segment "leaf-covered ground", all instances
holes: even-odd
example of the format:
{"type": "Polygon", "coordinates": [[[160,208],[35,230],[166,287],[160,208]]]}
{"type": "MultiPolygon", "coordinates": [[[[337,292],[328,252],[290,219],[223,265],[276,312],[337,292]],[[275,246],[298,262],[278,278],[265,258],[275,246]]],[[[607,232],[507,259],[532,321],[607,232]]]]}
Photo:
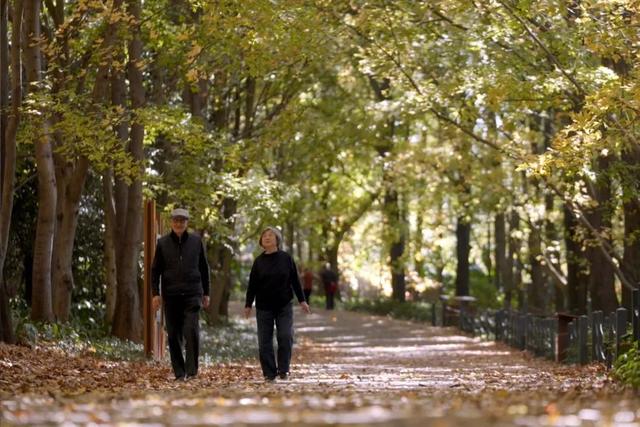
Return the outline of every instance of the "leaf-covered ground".
{"type": "Polygon", "coordinates": [[[498,343],[480,341],[461,334],[453,328],[440,328],[349,312],[317,310],[311,317],[296,312],[297,337],[291,379],[271,383],[264,383],[255,359],[225,364],[204,364],[196,381],[174,382],[167,362],[116,362],[100,359],[90,352],[71,356],[52,347],[29,348],[0,345],[0,373],[1,425],[95,424],[198,425],[387,425],[391,426],[508,425],[605,425],[640,426],[640,399],[611,380],[600,366],[577,367],[561,365],[535,358],[498,343]]]}

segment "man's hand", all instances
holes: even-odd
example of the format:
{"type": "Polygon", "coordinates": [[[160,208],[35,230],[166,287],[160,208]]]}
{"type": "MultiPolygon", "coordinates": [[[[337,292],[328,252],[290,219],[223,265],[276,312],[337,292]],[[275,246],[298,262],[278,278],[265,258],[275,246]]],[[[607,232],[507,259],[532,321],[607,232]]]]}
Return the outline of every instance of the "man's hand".
{"type": "Polygon", "coordinates": [[[209,307],[210,301],[210,297],[208,295],[204,295],[202,299],[202,305],[205,309],[209,307]]]}
{"type": "Polygon", "coordinates": [[[307,314],[311,314],[311,311],[309,306],[307,302],[301,302],[300,305],[303,311],[307,314]]]}
{"type": "Polygon", "coordinates": [[[247,319],[249,318],[251,314],[251,309],[252,311],[251,307],[245,307],[244,311],[244,315],[247,319]]]}
{"type": "Polygon", "coordinates": [[[159,296],[154,296],[152,299],[152,308],[153,312],[157,311],[159,307],[160,307],[162,303],[162,299],[161,296],[157,295],[159,296]]]}

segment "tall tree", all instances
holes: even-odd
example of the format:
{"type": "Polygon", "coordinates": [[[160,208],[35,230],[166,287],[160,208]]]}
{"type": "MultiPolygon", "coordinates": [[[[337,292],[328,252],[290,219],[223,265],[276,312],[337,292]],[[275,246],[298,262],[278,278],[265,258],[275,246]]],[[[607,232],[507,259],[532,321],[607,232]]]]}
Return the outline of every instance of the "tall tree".
{"type": "Polygon", "coordinates": [[[9,52],[8,29],[9,0],[1,0],[0,5],[0,26],[2,30],[0,34],[0,87],[2,94],[0,98],[0,243],[0,341],[12,343],[15,339],[8,301],[8,295],[5,281],[4,270],[7,253],[13,205],[16,161],[16,137],[20,116],[20,107],[22,102],[21,45],[23,6],[21,0],[15,0],[13,4],[11,52],[9,52]],[[11,107],[9,111],[9,91],[11,91],[11,107]],[[11,80],[9,80],[9,72],[11,68],[11,80]],[[11,59],[9,64],[9,55],[11,59]]]}
{"type": "MultiPolygon", "coordinates": [[[[388,248],[389,260],[388,264],[391,274],[392,298],[399,301],[404,301],[406,285],[405,280],[405,259],[404,254],[408,227],[406,215],[402,206],[402,195],[394,180],[394,173],[392,163],[388,160],[393,156],[396,134],[396,118],[391,115],[379,125],[380,140],[377,147],[379,158],[384,159],[382,183],[383,190],[382,201],[382,210],[385,222],[384,241],[388,248]]],[[[392,99],[390,93],[392,89],[388,78],[378,79],[372,76],[369,79],[377,102],[388,102],[392,99]]]]}
{"type": "MultiPolygon", "coordinates": [[[[140,294],[138,276],[139,250],[141,243],[142,221],[142,177],[140,173],[126,188],[126,209],[122,206],[117,206],[116,210],[118,217],[116,221],[122,225],[123,232],[122,237],[117,243],[117,253],[120,261],[117,272],[118,282],[115,311],[112,332],[117,337],[138,341],[142,340],[142,327],[140,294]]],[[[142,4],[140,0],[127,0],[127,10],[133,20],[130,27],[131,35],[128,45],[128,54],[127,75],[129,83],[130,101],[133,112],[128,150],[136,164],[141,166],[144,159],[144,126],[138,114],[145,105],[145,93],[142,69],[143,63],[143,44],[140,32],[142,4]]]]}
{"type": "MultiPolygon", "coordinates": [[[[34,139],[35,153],[38,175],[38,214],[34,252],[34,261],[33,284],[32,310],[31,315],[34,320],[50,321],[54,319],[52,307],[52,287],[51,283],[52,271],[52,256],[55,222],[57,187],[53,157],[50,116],[51,112],[41,107],[43,111],[34,111],[31,118],[36,123],[34,139]]],[[[35,0],[24,3],[24,16],[25,34],[24,59],[27,78],[31,89],[29,96],[34,99],[44,95],[43,65],[41,50],[41,29],[40,24],[41,0],[35,0]]]]}
{"type": "MultiPolygon", "coordinates": [[[[77,229],[80,200],[89,170],[89,160],[84,153],[76,154],[64,147],[70,137],[59,130],[54,130],[52,139],[56,181],[56,219],[52,255],[52,266],[53,310],[55,318],[61,321],[68,321],[71,307],[71,296],[74,285],[73,272],[72,268],[74,243],[77,229]]],[[[47,33],[56,35],[48,41],[48,50],[56,53],[47,57],[52,76],[51,94],[65,103],[70,103],[69,97],[66,93],[75,75],[70,74],[71,69],[72,53],[69,44],[71,38],[68,33],[72,32],[77,22],[66,20],[67,4],[64,0],[46,3],[51,27],[47,33]]],[[[52,128],[59,128],[66,115],[59,112],[52,115],[52,128]]],[[[95,84],[103,84],[98,80],[95,84]]]]}

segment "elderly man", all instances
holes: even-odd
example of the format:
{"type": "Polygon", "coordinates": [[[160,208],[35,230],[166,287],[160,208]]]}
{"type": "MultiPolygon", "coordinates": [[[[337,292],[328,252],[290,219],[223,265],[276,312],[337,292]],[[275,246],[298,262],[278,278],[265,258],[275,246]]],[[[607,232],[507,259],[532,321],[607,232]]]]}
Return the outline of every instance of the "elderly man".
{"type": "Polygon", "coordinates": [[[197,235],[187,232],[189,214],[187,210],[179,208],[171,211],[171,232],[158,240],[152,267],[152,288],[153,298],[152,303],[154,311],[162,305],[164,306],[169,347],[172,366],[176,380],[191,379],[197,375],[199,347],[199,313],[201,306],[208,307],[210,282],[209,277],[209,268],[201,238],[197,235]],[[183,357],[182,342],[185,346],[185,357],[183,357]]]}

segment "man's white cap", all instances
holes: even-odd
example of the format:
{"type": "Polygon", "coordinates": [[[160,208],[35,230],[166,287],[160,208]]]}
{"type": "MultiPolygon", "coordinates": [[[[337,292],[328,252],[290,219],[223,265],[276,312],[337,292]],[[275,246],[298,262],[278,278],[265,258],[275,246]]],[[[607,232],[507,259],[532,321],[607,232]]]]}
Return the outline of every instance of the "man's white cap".
{"type": "Polygon", "coordinates": [[[189,214],[187,210],[182,208],[175,208],[177,209],[173,209],[171,213],[171,218],[180,217],[182,217],[186,219],[189,219],[189,214]]]}

